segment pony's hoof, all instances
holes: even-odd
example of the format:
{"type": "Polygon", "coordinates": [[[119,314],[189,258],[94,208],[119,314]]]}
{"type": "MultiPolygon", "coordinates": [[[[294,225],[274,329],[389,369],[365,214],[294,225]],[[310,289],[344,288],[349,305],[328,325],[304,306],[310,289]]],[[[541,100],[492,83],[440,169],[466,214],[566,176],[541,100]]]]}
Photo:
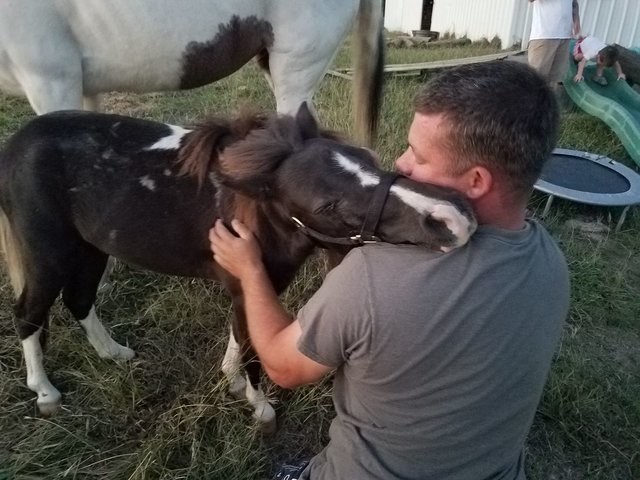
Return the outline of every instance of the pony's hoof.
{"type": "Polygon", "coordinates": [[[229,385],[228,390],[230,394],[234,399],[238,400],[242,400],[246,398],[246,392],[245,394],[246,386],[246,381],[241,378],[237,378],[230,382],[229,385]]]}
{"type": "Polygon", "coordinates": [[[125,346],[120,345],[116,345],[107,351],[99,352],[99,356],[104,359],[109,359],[119,361],[128,361],[134,358],[136,355],[135,351],[125,346]]]}
{"type": "Polygon", "coordinates": [[[41,396],[40,395],[37,401],[37,406],[39,411],[42,416],[47,417],[56,415],[60,411],[61,407],[61,395],[58,391],[54,394],[50,394],[41,396]]]}
{"type": "Polygon", "coordinates": [[[116,360],[127,361],[132,360],[136,355],[135,351],[133,349],[123,346],[122,345],[116,354],[113,358],[116,360]]]}
{"type": "Polygon", "coordinates": [[[271,405],[268,406],[255,411],[252,416],[257,422],[260,432],[264,435],[272,435],[276,433],[277,427],[277,421],[275,411],[271,405]]]}
{"type": "Polygon", "coordinates": [[[277,422],[275,418],[267,422],[263,422],[258,419],[258,428],[261,434],[266,436],[270,436],[275,434],[277,430],[277,422]]]}

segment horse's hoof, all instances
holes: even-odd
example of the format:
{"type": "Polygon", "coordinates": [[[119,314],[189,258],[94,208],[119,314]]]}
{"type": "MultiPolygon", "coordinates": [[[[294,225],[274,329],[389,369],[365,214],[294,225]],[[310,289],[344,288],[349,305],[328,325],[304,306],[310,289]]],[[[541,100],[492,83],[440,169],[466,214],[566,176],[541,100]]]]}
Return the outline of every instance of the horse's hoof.
{"type": "Polygon", "coordinates": [[[132,360],[136,355],[135,351],[132,349],[125,346],[120,346],[120,348],[116,354],[113,358],[116,360],[127,361],[132,360]]]}
{"type": "Polygon", "coordinates": [[[228,391],[233,398],[237,400],[244,400],[246,397],[246,380],[241,377],[237,377],[232,380],[229,383],[228,391]]]}
{"type": "Polygon", "coordinates": [[[267,405],[266,407],[255,410],[252,416],[257,422],[260,432],[264,435],[271,435],[275,433],[277,429],[277,421],[275,411],[271,405],[267,405]]]}
{"type": "Polygon", "coordinates": [[[60,411],[61,407],[61,395],[58,391],[57,394],[51,394],[44,396],[39,396],[37,402],[37,406],[39,411],[42,416],[47,417],[56,415],[60,411]]]}
{"type": "Polygon", "coordinates": [[[258,419],[257,425],[259,430],[262,435],[270,436],[275,434],[277,430],[277,422],[275,418],[274,418],[266,422],[264,422],[258,419]]]}
{"type": "Polygon", "coordinates": [[[109,359],[119,361],[128,361],[134,358],[136,355],[135,351],[125,346],[120,345],[116,345],[115,347],[107,351],[99,353],[99,356],[104,359],[109,359]]]}

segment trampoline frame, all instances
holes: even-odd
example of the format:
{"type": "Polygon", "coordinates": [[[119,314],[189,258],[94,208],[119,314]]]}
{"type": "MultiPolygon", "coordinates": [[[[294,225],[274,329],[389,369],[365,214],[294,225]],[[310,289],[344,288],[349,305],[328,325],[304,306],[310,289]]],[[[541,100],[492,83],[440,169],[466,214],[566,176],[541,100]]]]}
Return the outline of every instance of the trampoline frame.
{"type": "Polygon", "coordinates": [[[549,195],[542,214],[542,219],[548,215],[554,198],[558,197],[576,202],[601,206],[625,206],[617,223],[615,231],[619,231],[631,206],[640,203],[640,175],[628,167],[608,157],[587,152],[569,149],[555,148],[552,153],[559,155],[573,156],[586,159],[617,172],[629,182],[629,189],[619,193],[603,193],[587,192],[568,188],[540,179],[534,185],[535,189],[549,195]]]}

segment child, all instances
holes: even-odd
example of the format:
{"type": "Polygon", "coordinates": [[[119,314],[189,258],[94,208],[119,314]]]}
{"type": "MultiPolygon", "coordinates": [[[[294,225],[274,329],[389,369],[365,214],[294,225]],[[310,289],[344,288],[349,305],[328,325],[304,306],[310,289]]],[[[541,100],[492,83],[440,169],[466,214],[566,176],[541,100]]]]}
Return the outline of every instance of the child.
{"type": "Polygon", "coordinates": [[[583,80],[583,72],[587,61],[595,58],[597,67],[596,72],[592,80],[602,86],[606,86],[608,83],[603,73],[605,67],[615,67],[617,75],[617,80],[622,80],[626,79],[618,60],[619,53],[616,47],[607,45],[598,39],[592,36],[587,36],[579,39],[574,46],[573,55],[574,59],[578,64],[577,72],[574,78],[574,82],[579,82],[583,80]]]}

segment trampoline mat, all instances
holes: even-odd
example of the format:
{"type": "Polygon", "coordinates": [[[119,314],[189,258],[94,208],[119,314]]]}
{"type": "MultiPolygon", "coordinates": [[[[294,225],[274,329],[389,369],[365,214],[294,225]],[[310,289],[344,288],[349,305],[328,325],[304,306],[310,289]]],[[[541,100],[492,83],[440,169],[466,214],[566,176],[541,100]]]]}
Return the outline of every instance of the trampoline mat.
{"type": "Polygon", "coordinates": [[[605,194],[617,194],[627,192],[631,186],[629,180],[623,175],[612,169],[590,160],[582,157],[553,153],[545,164],[540,179],[552,184],[577,191],[605,194]]]}

